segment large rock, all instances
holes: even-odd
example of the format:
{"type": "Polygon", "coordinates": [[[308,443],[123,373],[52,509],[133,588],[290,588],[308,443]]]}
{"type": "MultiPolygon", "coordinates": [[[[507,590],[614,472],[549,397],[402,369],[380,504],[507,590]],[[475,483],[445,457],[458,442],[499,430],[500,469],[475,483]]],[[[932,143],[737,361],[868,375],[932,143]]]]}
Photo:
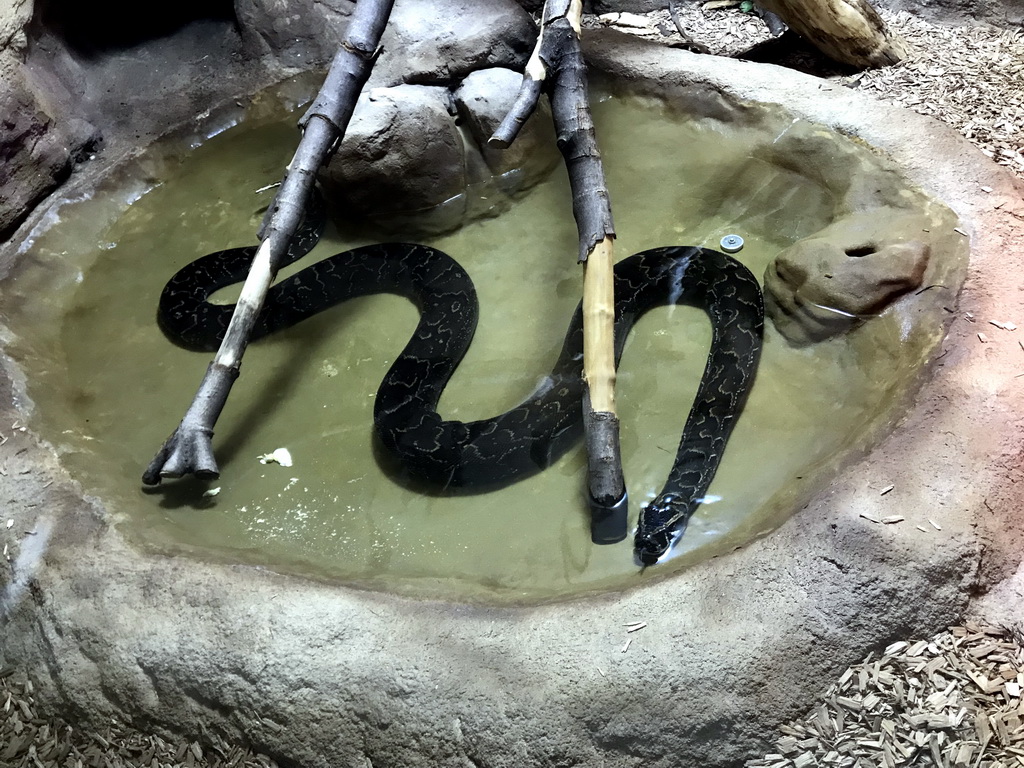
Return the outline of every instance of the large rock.
{"type": "MultiPolygon", "coordinates": [[[[533,46],[535,31],[531,17],[513,0],[451,0],[440,14],[434,0],[397,0],[381,42],[382,52],[375,65],[370,80],[370,87],[412,83],[453,84],[474,70],[491,67],[521,68],[533,46]]],[[[354,3],[347,0],[237,0],[236,10],[245,41],[252,55],[273,57],[280,67],[297,69],[327,66],[344,37],[354,3]]]]}
{"type": "Polygon", "coordinates": [[[450,112],[450,92],[445,88],[414,85],[370,89],[361,96],[341,147],[321,174],[331,195],[365,213],[382,216],[407,215],[449,203],[439,228],[449,228],[460,220],[465,208],[467,178],[465,153],[461,137],[450,112]]]}
{"type": "Polygon", "coordinates": [[[865,320],[878,315],[902,295],[921,286],[929,263],[932,219],[893,208],[878,208],[842,218],[813,236],[800,241],[781,253],[765,271],[764,280],[766,311],[782,334],[793,343],[802,344],[819,341],[849,330],[865,320]]]}
{"type": "Polygon", "coordinates": [[[535,42],[536,30],[531,18],[514,0],[451,0],[445,3],[441,13],[435,0],[397,0],[392,16],[381,42],[384,51],[371,76],[370,85],[386,85],[401,82],[454,85],[471,72],[492,67],[501,67],[522,70],[535,42]]]}
{"type": "Polygon", "coordinates": [[[64,126],[44,111],[32,93],[15,82],[6,81],[0,92],[0,219],[0,240],[5,239],[36,203],[57,186],[69,173],[71,165],[71,142],[64,126]]]}
{"type": "Polygon", "coordinates": [[[342,145],[320,175],[335,203],[390,224],[398,222],[418,232],[437,232],[452,229],[474,216],[495,213],[503,200],[528,188],[544,177],[558,160],[548,106],[543,101],[508,151],[486,147],[487,140],[513,104],[523,78],[519,73],[500,67],[472,72],[454,91],[438,86],[404,85],[367,89],[360,97],[342,145]],[[494,197],[486,190],[494,187],[506,194],[494,197]]]}

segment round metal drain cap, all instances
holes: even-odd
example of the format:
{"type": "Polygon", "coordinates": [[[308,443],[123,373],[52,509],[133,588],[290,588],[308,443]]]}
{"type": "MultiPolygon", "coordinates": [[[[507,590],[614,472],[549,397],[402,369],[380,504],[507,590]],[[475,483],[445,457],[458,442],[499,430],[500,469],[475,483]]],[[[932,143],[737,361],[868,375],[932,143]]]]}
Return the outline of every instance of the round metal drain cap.
{"type": "Polygon", "coordinates": [[[729,254],[735,253],[739,251],[744,247],[744,239],[738,235],[730,234],[722,238],[720,242],[720,246],[722,251],[729,254]]]}

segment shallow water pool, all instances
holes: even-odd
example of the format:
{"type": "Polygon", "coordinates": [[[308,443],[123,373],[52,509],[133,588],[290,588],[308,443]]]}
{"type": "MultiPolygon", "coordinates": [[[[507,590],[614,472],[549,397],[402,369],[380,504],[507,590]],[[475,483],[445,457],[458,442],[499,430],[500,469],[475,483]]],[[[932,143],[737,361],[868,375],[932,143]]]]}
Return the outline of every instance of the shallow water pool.
{"type": "MultiPolygon", "coordinates": [[[[87,194],[64,201],[23,246],[24,256],[4,285],[1,311],[9,329],[7,351],[23,368],[34,409],[30,426],[55,446],[69,472],[105,503],[122,531],[142,547],[254,565],[357,585],[419,595],[492,600],[536,600],[622,587],[659,577],[737,546],[781,524],[816,483],[896,419],[923,356],[918,349],[901,358],[899,325],[876,320],[845,338],[803,349],[791,348],[768,323],[758,379],[710,491],[669,561],[641,572],[633,562],[631,537],[613,546],[592,545],[583,490],[585,464],[582,448],[575,449],[546,471],[504,489],[476,495],[415,487],[401,480],[373,442],[372,402],[380,379],[417,324],[416,309],[405,299],[388,296],[360,298],[250,347],[213,443],[223,473],[217,482],[180,481],[144,491],[141,472],[183,414],[212,355],[179,350],[164,339],[154,321],[158,297],[166,280],[185,263],[214,250],[251,243],[271,193],[257,191],[277,181],[298,140],[286,99],[267,98],[272,105],[225,131],[222,123],[167,140],[87,194]],[[261,464],[257,457],[285,446],[294,465],[261,464]]],[[[800,125],[787,114],[739,123],[689,119],[654,99],[608,93],[594,107],[618,232],[617,255],[663,245],[716,246],[724,234],[742,234],[747,246],[737,255],[758,277],[778,251],[829,224],[837,207],[827,184],[773,161],[759,151],[766,138],[800,125]]],[[[555,359],[582,285],[567,183],[560,167],[548,181],[452,234],[425,240],[462,262],[476,282],[482,310],[475,341],[440,402],[443,418],[482,419],[514,406],[533,390],[555,359]]],[[[700,310],[667,307],[650,312],[633,331],[623,354],[618,387],[624,459],[634,525],[638,506],[656,495],[668,471],[706,356],[711,328],[700,310]]],[[[307,260],[378,239],[402,239],[403,233],[373,231],[357,222],[338,222],[307,260]]]]}

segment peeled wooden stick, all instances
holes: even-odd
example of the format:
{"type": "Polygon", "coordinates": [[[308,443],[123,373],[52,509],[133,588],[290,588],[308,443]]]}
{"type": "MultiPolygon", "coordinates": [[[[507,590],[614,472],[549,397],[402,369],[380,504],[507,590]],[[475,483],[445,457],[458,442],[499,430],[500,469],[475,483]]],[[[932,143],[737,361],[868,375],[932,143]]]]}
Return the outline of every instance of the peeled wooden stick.
{"type": "Polygon", "coordinates": [[[325,82],[312,106],[300,121],[303,135],[280,189],[261,227],[261,242],[222,343],[184,417],[144,472],[142,480],[147,485],[158,484],[162,479],[194,474],[203,478],[215,478],[220,474],[212,448],[213,430],[239,372],[241,361],[255,322],[291,239],[299,224],[318,169],[331,155],[344,134],[358,98],[379,52],[379,43],[395,0],[363,0],[355,5],[344,42],[333,61],[325,82]]]}
{"type": "Polygon", "coordinates": [[[588,489],[592,518],[592,534],[596,542],[612,542],[625,538],[627,499],[621,464],[618,417],[615,408],[614,306],[613,283],[613,242],[615,235],[608,192],[589,106],[586,71],[580,44],[582,4],[579,0],[546,0],[536,47],[524,73],[524,78],[517,101],[489,141],[490,146],[508,147],[534,109],[542,89],[549,93],[559,148],[566,163],[573,197],[573,210],[579,232],[579,261],[584,264],[584,420],[588,458],[588,489]]]}

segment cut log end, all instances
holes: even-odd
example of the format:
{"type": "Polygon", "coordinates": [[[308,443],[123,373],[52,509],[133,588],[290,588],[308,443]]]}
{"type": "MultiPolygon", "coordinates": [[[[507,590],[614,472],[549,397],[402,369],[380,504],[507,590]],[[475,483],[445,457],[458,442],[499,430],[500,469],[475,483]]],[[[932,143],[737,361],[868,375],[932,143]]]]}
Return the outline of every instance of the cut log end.
{"type": "Polygon", "coordinates": [[[590,409],[590,401],[588,396],[584,402],[584,417],[588,466],[588,480],[587,484],[591,517],[592,540],[596,543],[613,543],[626,537],[628,502],[622,471],[619,437],[619,420],[613,413],[597,412],[590,409]]]}

